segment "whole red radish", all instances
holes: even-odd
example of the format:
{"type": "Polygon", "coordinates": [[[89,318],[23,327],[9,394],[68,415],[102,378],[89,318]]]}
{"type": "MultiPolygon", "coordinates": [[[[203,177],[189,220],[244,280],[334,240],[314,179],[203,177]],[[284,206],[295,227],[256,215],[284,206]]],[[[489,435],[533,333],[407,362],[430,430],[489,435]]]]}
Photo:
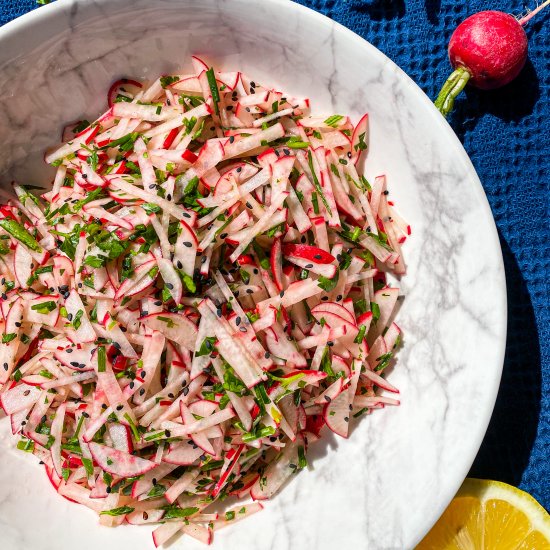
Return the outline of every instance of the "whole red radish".
{"type": "Polygon", "coordinates": [[[478,88],[486,90],[503,86],[518,76],[525,64],[527,58],[528,44],[527,36],[523,27],[532,17],[550,3],[550,0],[546,0],[542,5],[519,20],[512,15],[497,11],[482,11],[467,18],[457,27],[450,39],[448,50],[450,62],[455,70],[446,81],[434,103],[445,117],[452,109],[456,97],[468,83],[478,88]]]}

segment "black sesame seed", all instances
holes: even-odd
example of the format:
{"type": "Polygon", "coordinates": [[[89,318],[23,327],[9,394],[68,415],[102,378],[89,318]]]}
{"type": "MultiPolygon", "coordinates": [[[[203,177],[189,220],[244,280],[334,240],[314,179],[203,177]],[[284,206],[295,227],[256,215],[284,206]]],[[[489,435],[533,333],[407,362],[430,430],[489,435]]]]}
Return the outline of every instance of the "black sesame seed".
{"type": "Polygon", "coordinates": [[[15,322],[15,326],[17,327],[21,327],[22,325],[22,323],[20,322],[15,322]]]}
{"type": "Polygon", "coordinates": [[[323,258],[322,257],[320,254],[316,254],[315,253],[314,258],[319,260],[323,258]]]}
{"type": "Polygon", "coordinates": [[[84,173],[83,175],[82,173],[82,178],[85,179],[89,178],[88,177],[88,175],[84,173]]]}
{"type": "Polygon", "coordinates": [[[306,242],[306,238],[307,237],[303,236],[301,238],[301,243],[305,243],[306,242]]]}
{"type": "Polygon", "coordinates": [[[156,188],[156,184],[150,184],[149,187],[149,189],[154,189],[156,188]]]}
{"type": "Polygon", "coordinates": [[[182,262],[178,260],[176,266],[177,264],[177,268],[182,270],[183,266],[182,262]]]}
{"type": "Polygon", "coordinates": [[[190,391],[188,387],[185,387],[183,390],[183,395],[186,396],[188,395],[189,391],[190,391]]]}
{"type": "Polygon", "coordinates": [[[192,247],[192,243],[188,241],[183,242],[183,244],[185,247],[191,248],[192,247]]]}
{"type": "Polygon", "coordinates": [[[118,405],[116,408],[117,411],[119,411],[123,409],[123,405],[118,405]]]}
{"type": "Polygon", "coordinates": [[[173,290],[174,287],[172,283],[165,283],[166,287],[170,290],[173,290]]]}
{"type": "Polygon", "coordinates": [[[145,370],[142,370],[140,374],[141,378],[145,378],[147,374],[145,370]]]}
{"type": "Polygon", "coordinates": [[[290,150],[285,148],[284,147],[283,152],[285,156],[289,156],[290,154],[290,150]]]}
{"type": "Polygon", "coordinates": [[[227,106],[226,109],[227,111],[231,111],[233,110],[233,106],[231,105],[227,106]]]}
{"type": "Polygon", "coordinates": [[[107,409],[107,405],[103,403],[101,406],[102,409],[105,410],[107,409]]]}
{"type": "Polygon", "coordinates": [[[247,328],[243,326],[242,326],[239,328],[240,332],[245,333],[247,332],[247,328]]]}
{"type": "Polygon", "coordinates": [[[225,239],[228,235],[227,233],[222,233],[220,236],[221,239],[225,239]]]}
{"type": "Polygon", "coordinates": [[[349,421],[349,417],[344,417],[344,421],[348,423],[349,421]]]}
{"type": "Polygon", "coordinates": [[[242,167],[237,167],[236,172],[239,173],[242,171],[242,167]]]}
{"type": "Polygon", "coordinates": [[[229,137],[229,143],[233,143],[235,140],[235,135],[234,137],[233,135],[229,137]]]}
{"type": "Polygon", "coordinates": [[[130,389],[133,389],[135,385],[135,382],[133,381],[131,381],[129,385],[130,389]]]}
{"type": "Polygon", "coordinates": [[[172,195],[170,193],[166,195],[166,199],[169,201],[173,200],[172,199],[172,195]]]}
{"type": "Polygon", "coordinates": [[[305,269],[309,269],[313,268],[313,264],[310,263],[305,265],[305,269]]]}
{"type": "Polygon", "coordinates": [[[284,291],[281,291],[279,294],[280,298],[283,298],[284,296],[284,291]]]}
{"type": "Polygon", "coordinates": [[[68,348],[64,351],[66,351],[66,353],[72,353],[73,351],[73,349],[72,348],[68,348]]]}
{"type": "Polygon", "coordinates": [[[336,298],[336,301],[341,301],[342,299],[342,295],[338,295],[336,298]]]}
{"type": "Polygon", "coordinates": [[[260,271],[256,268],[254,268],[253,271],[254,274],[258,274],[259,272],[260,271]]]}
{"type": "Polygon", "coordinates": [[[157,479],[155,478],[153,478],[152,481],[153,486],[156,486],[157,484],[157,479]]]}
{"type": "Polygon", "coordinates": [[[139,392],[139,393],[142,397],[145,393],[145,389],[143,388],[141,388],[139,392]]]}
{"type": "Polygon", "coordinates": [[[324,398],[326,401],[330,403],[331,402],[331,398],[327,395],[325,395],[324,398]]]}
{"type": "Polygon", "coordinates": [[[171,433],[170,431],[166,429],[165,431],[165,435],[168,439],[169,437],[170,439],[171,433]]]}
{"type": "Polygon", "coordinates": [[[185,212],[184,213],[183,211],[182,216],[186,218],[190,218],[192,216],[189,213],[185,212]]]}
{"type": "Polygon", "coordinates": [[[236,326],[239,326],[241,322],[241,317],[239,316],[237,316],[235,322],[236,326]]]}
{"type": "Polygon", "coordinates": [[[270,353],[266,351],[264,355],[265,358],[268,359],[270,358],[270,353]]]}
{"type": "Polygon", "coordinates": [[[330,348],[331,347],[334,345],[334,342],[332,341],[328,341],[327,344],[330,348]]]}
{"type": "Polygon", "coordinates": [[[320,299],[323,301],[327,301],[328,300],[328,296],[324,296],[320,299]]]}

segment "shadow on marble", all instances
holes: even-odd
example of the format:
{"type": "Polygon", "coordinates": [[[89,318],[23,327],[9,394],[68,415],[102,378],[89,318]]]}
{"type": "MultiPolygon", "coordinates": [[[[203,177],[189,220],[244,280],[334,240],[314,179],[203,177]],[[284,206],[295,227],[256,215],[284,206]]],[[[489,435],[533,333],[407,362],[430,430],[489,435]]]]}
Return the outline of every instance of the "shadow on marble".
{"type": "Polygon", "coordinates": [[[503,254],[507,284],[508,307],[507,342],[501,384],[491,421],[481,447],[470,471],[469,475],[474,477],[494,479],[514,485],[519,485],[530,458],[531,451],[537,434],[541,397],[541,363],[540,348],[534,311],[527,286],[513,253],[501,236],[501,245],[503,254]],[[522,339],[515,338],[517,334],[522,334],[522,339]]]}
{"type": "Polygon", "coordinates": [[[488,91],[470,87],[466,87],[466,97],[461,101],[457,101],[455,110],[450,119],[450,123],[461,141],[464,141],[465,134],[473,130],[484,114],[490,114],[506,122],[518,122],[527,116],[531,115],[541,94],[539,79],[532,62],[528,59],[524,68],[520,74],[514,81],[500,89],[488,91]]]}

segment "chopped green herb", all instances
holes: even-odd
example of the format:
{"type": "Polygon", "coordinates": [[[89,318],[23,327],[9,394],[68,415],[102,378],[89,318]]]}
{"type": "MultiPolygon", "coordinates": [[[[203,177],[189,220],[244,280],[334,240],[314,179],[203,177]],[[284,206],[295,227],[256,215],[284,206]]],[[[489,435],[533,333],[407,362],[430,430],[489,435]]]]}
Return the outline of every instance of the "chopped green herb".
{"type": "Polygon", "coordinates": [[[379,320],[380,316],[380,310],[379,305],[375,302],[370,302],[370,307],[373,315],[372,319],[373,323],[375,323],[379,320]]]}
{"type": "Polygon", "coordinates": [[[206,71],[207,78],[214,105],[216,114],[219,115],[219,105],[220,97],[215,75],[213,70],[215,69],[211,68],[206,71]]]}
{"type": "Polygon", "coordinates": [[[211,354],[215,349],[215,344],[217,340],[215,337],[206,337],[201,344],[199,350],[195,353],[195,357],[205,356],[211,354]]]}
{"type": "Polygon", "coordinates": [[[98,372],[105,372],[106,370],[106,351],[104,346],[98,346],[97,350],[98,362],[98,372]]]}
{"type": "Polygon", "coordinates": [[[308,150],[308,163],[310,170],[312,174],[314,185],[329,215],[332,215],[332,211],[328,203],[324,194],[321,186],[314,169],[313,160],[311,150],[308,150]]]}
{"type": "Polygon", "coordinates": [[[0,227],[4,229],[8,233],[32,250],[38,252],[42,252],[42,248],[33,236],[20,224],[12,218],[4,218],[0,220],[0,227]]]}
{"type": "Polygon", "coordinates": [[[31,308],[32,310],[36,311],[41,314],[46,314],[56,309],[57,305],[56,302],[52,301],[48,301],[32,305],[31,308]]]}
{"type": "Polygon", "coordinates": [[[337,127],[339,122],[344,118],[342,115],[333,115],[329,117],[324,121],[325,124],[334,128],[336,128],[337,127]]]}
{"type": "Polygon", "coordinates": [[[162,87],[162,88],[166,88],[172,84],[173,84],[179,81],[179,77],[177,76],[162,76],[164,77],[160,77],[160,83],[162,87]]]}
{"type": "Polygon", "coordinates": [[[129,506],[124,506],[116,508],[109,510],[105,510],[100,512],[100,515],[117,516],[125,515],[130,513],[134,511],[134,508],[129,506]]]}

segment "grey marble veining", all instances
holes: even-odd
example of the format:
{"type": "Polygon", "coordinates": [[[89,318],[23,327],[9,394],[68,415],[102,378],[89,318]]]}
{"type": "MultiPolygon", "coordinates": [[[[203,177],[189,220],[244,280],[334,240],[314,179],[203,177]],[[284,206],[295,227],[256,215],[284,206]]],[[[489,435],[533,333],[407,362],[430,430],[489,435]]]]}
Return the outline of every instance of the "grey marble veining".
{"type": "MultiPolygon", "coordinates": [[[[347,113],[356,118],[369,111],[371,148],[366,162],[366,176],[387,173],[391,196],[414,229],[404,249],[409,273],[400,283],[405,297],[396,322],[404,329],[404,345],[390,380],[401,389],[402,406],[374,412],[355,426],[349,441],[329,435],[310,450],[310,471],[300,473],[263,512],[216,535],[213,549],[274,550],[353,548],[392,550],[411,548],[438,517],[464,478],[478,449],[492,411],[502,367],[506,321],[505,284],[498,238],[485,196],[471,164],[455,136],[421,91],[391,62],[370,45],[329,20],[284,0],[160,0],[61,0],[0,30],[0,135],[4,144],[0,158],[0,181],[47,182],[52,175],[41,162],[43,149],[54,145],[65,122],[99,114],[105,107],[105,94],[111,82],[119,76],[150,77],[190,65],[189,54],[196,53],[224,68],[249,72],[257,80],[311,98],[314,112],[347,113]]],[[[153,547],[147,528],[125,527],[113,530],[97,526],[94,514],[57,496],[35,461],[16,452],[6,420],[0,421],[0,528],[3,550],[72,550],[77,539],[80,550],[144,549],[153,547]]],[[[181,539],[172,548],[200,548],[199,542],[181,539]]]]}

